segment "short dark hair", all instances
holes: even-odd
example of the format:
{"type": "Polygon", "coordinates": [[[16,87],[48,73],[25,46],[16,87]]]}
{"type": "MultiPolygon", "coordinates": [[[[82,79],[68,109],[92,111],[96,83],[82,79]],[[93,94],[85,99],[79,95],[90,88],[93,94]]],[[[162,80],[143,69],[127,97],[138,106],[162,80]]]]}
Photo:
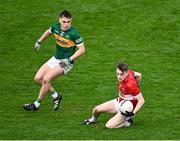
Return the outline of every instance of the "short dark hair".
{"type": "Polygon", "coordinates": [[[121,72],[122,70],[122,74],[123,73],[128,71],[128,64],[126,64],[121,61],[119,61],[117,65],[117,67],[121,72]]]}
{"type": "Polygon", "coordinates": [[[66,10],[64,10],[59,14],[60,18],[64,17],[68,18],[72,18],[72,14],[68,11],[66,10]]]}

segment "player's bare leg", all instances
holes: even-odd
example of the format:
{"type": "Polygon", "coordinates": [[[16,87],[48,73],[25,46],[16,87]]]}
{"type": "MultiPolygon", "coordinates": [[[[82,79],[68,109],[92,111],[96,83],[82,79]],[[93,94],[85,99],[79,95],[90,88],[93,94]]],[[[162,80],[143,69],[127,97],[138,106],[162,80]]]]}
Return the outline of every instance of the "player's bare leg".
{"type": "MultiPolygon", "coordinates": [[[[38,84],[42,85],[43,80],[44,76],[53,68],[50,68],[46,63],[44,64],[43,64],[41,68],[40,68],[36,74],[34,79],[38,84]]],[[[57,103],[56,105],[58,106],[60,104],[55,101],[58,101],[58,99],[62,99],[62,96],[51,86],[50,85],[49,91],[53,99],[53,101],[57,103]]],[[[37,102],[41,102],[41,98],[40,100],[38,97],[37,102]]],[[[53,108],[56,109],[56,108],[57,107],[53,108]]]]}
{"type": "MultiPolygon", "coordinates": [[[[51,92],[53,88],[51,86],[51,81],[58,77],[59,76],[63,74],[63,69],[58,66],[54,68],[47,72],[44,77],[43,80],[42,84],[38,98],[38,99],[43,100],[46,95],[50,90],[51,92]]],[[[55,103],[55,105],[53,105],[57,107],[54,107],[54,109],[56,111],[59,105],[59,100],[61,100],[61,96],[57,93],[56,93],[52,95],[55,103]]]]}
{"type": "Polygon", "coordinates": [[[104,112],[111,113],[115,114],[116,112],[116,110],[114,104],[114,100],[109,100],[111,101],[108,101],[99,105],[98,105],[95,107],[94,108],[92,112],[92,117],[89,119],[84,120],[83,124],[87,124],[86,125],[88,124],[95,123],[97,119],[100,115],[102,113],[106,113],[104,112]]]}
{"type": "MultiPolygon", "coordinates": [[[[34,78],[34,79],[38,84],[42,85],[43,79],[47,72],[51,70],[53,68],[50,68],[46,63],[44,64],[43,64],[36,74],[34,78]]],[[[50,92],[54,100],[57,96],[56,97],[57,94],[57,93],[53,87],[51,85],[49,91],[50,92]]]]}
{"type": "Polygon", "coordinates": [[[118,128],[126,126],[125,125],[125,117],[119,113],[118,113],[110,119],[106,124],[105,126],[108,128],[112,129],[113,128],[118,128]]]}
{"type": "Polygon", "coordinates": [[[111,101],[108,101],[99,105],[98,105],[95,107],[94,108],[92,112],[93,115],[97,117],[102,113],[106,112],[109,113],[116,113],[116,110],[114,106],[114,100],[109,100],[111,101]]]}
{"type": "MultiPolygon", "coordinates": [[[[54,92],[54,90],[51,86],[51,81],[58,77],[59,76],[63,74],[63,69],[58,66],[52,69],[48,69],[48,70],[44,75],[42,82],[40,91],[39,95],[37,99],[34,103],[35,104],[26,104],[22,107],[24,107],[24,109],[28,110],[32,110],[36,111],[39,107],[41,102],[44,98],[48,92],[53,90],[54,92]]],[[[58,110],[59,106],[59,104],[62,98],[59,94],[55,92],[52,96],[54,100],[53,99],[54,103],[54,109],[55,111],[58,110]]],[[[46,68],[48,67],[45,65],[43,65],[42,70],[41,68],[39,72],[42,71],[42,72],[45,71],[45,67],[46,68]]],[[[37,74],[36,76],[38,76],[37,74]]]]}
{"type": "Polygon", "coordinates": [[[35,82],[36,82],[41,85],[42,85],[43,78],[44,76],[51,68],[45,63],[46,64],[43,64],[36,74],[34,78],[35,82]]]}
{"type": "Polygon", "coordinates": [[[48,71],[43,78],[42,85],[38,98],[42,100],[43,100],[48,91],[50,90],[51,86],[51,81],[58,77],[59,76],[63,74],[63,68],[62,70],[59,66],[57,67],[56,67],[48,71]]]}

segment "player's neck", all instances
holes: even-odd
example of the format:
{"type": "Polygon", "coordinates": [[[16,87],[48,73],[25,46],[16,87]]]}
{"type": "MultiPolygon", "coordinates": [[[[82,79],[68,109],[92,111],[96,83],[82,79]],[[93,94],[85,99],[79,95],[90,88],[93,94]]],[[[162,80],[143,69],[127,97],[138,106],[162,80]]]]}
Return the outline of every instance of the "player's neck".
{"type": "Polygon", "coordinates": [[[64,32],[69,30],[71,27],[70,25],[68,28],[65,28],[61,26],[61,31],[65,31],[64,32]]]}

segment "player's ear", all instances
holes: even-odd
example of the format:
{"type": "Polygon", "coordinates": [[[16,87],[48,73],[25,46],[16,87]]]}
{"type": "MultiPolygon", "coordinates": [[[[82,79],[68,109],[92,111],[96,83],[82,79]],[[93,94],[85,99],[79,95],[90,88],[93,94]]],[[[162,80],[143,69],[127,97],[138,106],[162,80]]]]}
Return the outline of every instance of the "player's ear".
{"type": "Polygon", "coordinates": [[[127,73],[127,71],[124,71],[124,75],[128,74],[127,73]]]}

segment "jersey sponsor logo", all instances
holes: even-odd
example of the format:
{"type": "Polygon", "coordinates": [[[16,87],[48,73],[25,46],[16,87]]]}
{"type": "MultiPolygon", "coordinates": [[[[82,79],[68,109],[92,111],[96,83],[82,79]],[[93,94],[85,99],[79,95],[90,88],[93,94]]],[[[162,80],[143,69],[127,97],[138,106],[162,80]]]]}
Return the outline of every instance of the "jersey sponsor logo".
{"type": "Polygon", "coordinates": [[[54,30],[54,33],[61,36],[62,37],[66,37],[64,38],[69,39],[70,37],[71,36],[62,31],[59,32],[58,30],[54,30]]]}
{"type": "Polygon", "coordinates": [[[59,46],[67,48],[72,47],[76,45],[74,41],[69,39],[67,39],[56,34],[54,34],[56,42],[59,46]]]}

